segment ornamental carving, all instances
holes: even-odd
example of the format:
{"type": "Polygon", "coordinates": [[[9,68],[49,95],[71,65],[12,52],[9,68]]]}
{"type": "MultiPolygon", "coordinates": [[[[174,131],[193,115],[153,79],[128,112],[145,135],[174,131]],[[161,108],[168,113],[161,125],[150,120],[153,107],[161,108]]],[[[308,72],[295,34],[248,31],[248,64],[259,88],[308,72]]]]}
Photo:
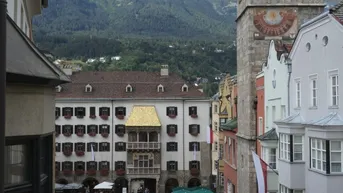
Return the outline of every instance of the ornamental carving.
{"type": "Polygon", "coordinates": [[[268,10],[263,10],[257,13],[254,17],[254,24],[261,34],[267,36],[280,36],[284,34],[289,31],[292,27],[296,18],[297,18],[296,13],[293,9],[284,10],[274,9],[266,9],[268,10]]]}

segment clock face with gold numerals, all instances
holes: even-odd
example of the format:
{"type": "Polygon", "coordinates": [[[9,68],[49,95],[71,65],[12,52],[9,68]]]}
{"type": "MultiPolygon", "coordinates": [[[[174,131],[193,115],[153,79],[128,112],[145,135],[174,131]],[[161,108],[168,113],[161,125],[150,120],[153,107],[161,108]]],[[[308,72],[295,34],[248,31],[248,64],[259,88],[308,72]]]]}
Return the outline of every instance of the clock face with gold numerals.
{"type": "Polygon", "coordinates": [[[290,9],[288,10],[268,9],[260,12],[254,16],[254,24],[257,29],[263,34],[267,36],[280,36],[284,34],[292,27],[294,22],[296,18],[296,14],[294,10],[290,9]]]}

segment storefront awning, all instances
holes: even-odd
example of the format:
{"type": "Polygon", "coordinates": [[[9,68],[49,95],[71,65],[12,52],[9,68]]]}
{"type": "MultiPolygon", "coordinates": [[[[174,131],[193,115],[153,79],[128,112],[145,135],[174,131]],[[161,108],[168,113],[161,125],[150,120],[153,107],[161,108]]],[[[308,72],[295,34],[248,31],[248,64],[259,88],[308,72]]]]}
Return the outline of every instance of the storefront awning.
{"type": "Polygon", "coordinates": [[[125,126],[132,127],[160,127],[161,125],[159,118],[156,111],[155,106],[134,106],[130,115],[126,123],[125,122],[125,126]]]}

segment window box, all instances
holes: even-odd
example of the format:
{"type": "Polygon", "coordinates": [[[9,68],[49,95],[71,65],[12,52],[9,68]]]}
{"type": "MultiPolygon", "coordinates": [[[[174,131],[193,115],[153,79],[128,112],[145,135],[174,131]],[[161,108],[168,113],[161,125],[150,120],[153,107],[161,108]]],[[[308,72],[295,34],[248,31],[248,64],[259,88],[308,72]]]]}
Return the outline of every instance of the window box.
{"type": "Polygon", "coordinates": [[[106,115],[101,115],[100,117],[104,120],[108,120],[108,117],[110,116],[106,115]]]}
{"type": "Polygon", "coordinates": [[[87,172],[87,174],[92,176],[96,175],[96,169],[88,169],[87,172]]]}
{"type": "Polygon", "coordinates": [[[63,153],[65,156],[71,156],[72,155],[72,151],[70,150],[64,150],[63,153]]]}
{"type": "Polygon", "coordinates": [[[102,137],[106,138],[110,135],[108,133],[104,132],[100,134],[102,135],[102,137]]]}
{"type": "Polygon", "coordinates": [[[79,156],[84,156],[84,151],[76,151],[76,155],[79,156]]]}
{"type": "Polygon", "coordinates": [[[63,169],[63,174],[67,176],[71,175],[72,174],[72,170],[66,169],[64,171],[63,169]]]}
{"type": "Polygon", "coordinates": [[[71,119],[71,115],[65,115],[64,118],[67,119],[71,119]]]}
{"type": "Polygon", "coordinates": [[[83,137],[84,135],[85,134],[81,131],[78,131],[77,134],[78,137],[83,137]]]}
{"type": "Polygon", "coordinates": [[[76,169],[78,170],[75,170],[75,174],[79,176],[84,175],[85,171],[80,169],[76,169]]]}
{"type": "Polygon", "coordinates": [[[122,120],[122,118],[123,120],[125,116],[121,114],[116,115],[117,118],[122,120]]]}
{"type": "Polygon", "coordinates": [[[169,114],[168,116],[171,118],[175,118],[177,116],[174,114],[169,114]]]}
{"type": "Polygon", "coordinates": [[[197,136],[200,132],[200,125],[192,124],[194,125],[189,125],[189,133],[194,136],[197,136]]]}
{"type": "Polygon", "coordinates": [[[118,169],[117,168],[116,173],[118,176],[122,176],[125,175],[125,170],[123,169],[118,169]]]}
{"type": "Polygon", "coordinates": [[[108,176],[109,174],[109,170],[107,169],[101,169],[100,171],[100,175],[103,176],[108,176]]]}
{"type": "Polygon", "coordinates": [[[66,137],[70,137],[71,135],[71,133],[70,132],[66,132],[62,134],[66,137]]]}
{"type": "Polygon", "coordinates": [[[172,137],[173,137],[177,134],[174,132],[169,132],[168,135],[172,137]]]}
{"type": "Polygon", "coordinates": [[[96,136],[96,132],[94,131],[92,131],[88,133],[90,137],[91,136],[93,137],[96,136]]]}
{"type": "Polygon", "coordinates": [[[192,176],[193,175],[194,176],[198,176],[200,173],[199,169],[195,168],[191,168],[190,172],[192,176]]]}
{"type": "Polygon", "coordinates": [[[193,118],[197,118],[199,116],[196,114],[191,114],[192,119],[193,118]]]}
{"type": "Polygon", "coordinates": [[[89,118],[94,119],[96,118],[96,115],[90,115],[89,118]]]}

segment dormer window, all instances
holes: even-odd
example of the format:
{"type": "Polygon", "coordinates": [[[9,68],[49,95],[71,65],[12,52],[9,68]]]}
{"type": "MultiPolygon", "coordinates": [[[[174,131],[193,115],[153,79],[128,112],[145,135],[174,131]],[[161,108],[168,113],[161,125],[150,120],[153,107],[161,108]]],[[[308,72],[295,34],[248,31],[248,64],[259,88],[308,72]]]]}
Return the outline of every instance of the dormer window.
{"type": "Polygon", "coordinates": [[[92,92],[92,86],[89,84],[88,83],[85,87],[85,92],[92,92]]]}
{"type": "Polygon", "coordinates": [[[164,88],[163,85],[159,84],[161,85],[158,85],[157,90],[157,92],[164,92],[164,88]]]}
{"type": "Polygon", "coordinates": [[[182,92],[188,92],[188,87],[185,83],[182,87],[182,92]]]}
{"type": "Polygon", "coordinates": [[[126,92],[132,92],[133,90],[132,86],[129,84],[126,86],[126,92]]]}
{"type": "Polygon", "coordinates": [[[58,93],[62,91],[62,87],[58,85],[58,86],[55,87],[56,91],[57,93],[58,91],[58,93]]]}

